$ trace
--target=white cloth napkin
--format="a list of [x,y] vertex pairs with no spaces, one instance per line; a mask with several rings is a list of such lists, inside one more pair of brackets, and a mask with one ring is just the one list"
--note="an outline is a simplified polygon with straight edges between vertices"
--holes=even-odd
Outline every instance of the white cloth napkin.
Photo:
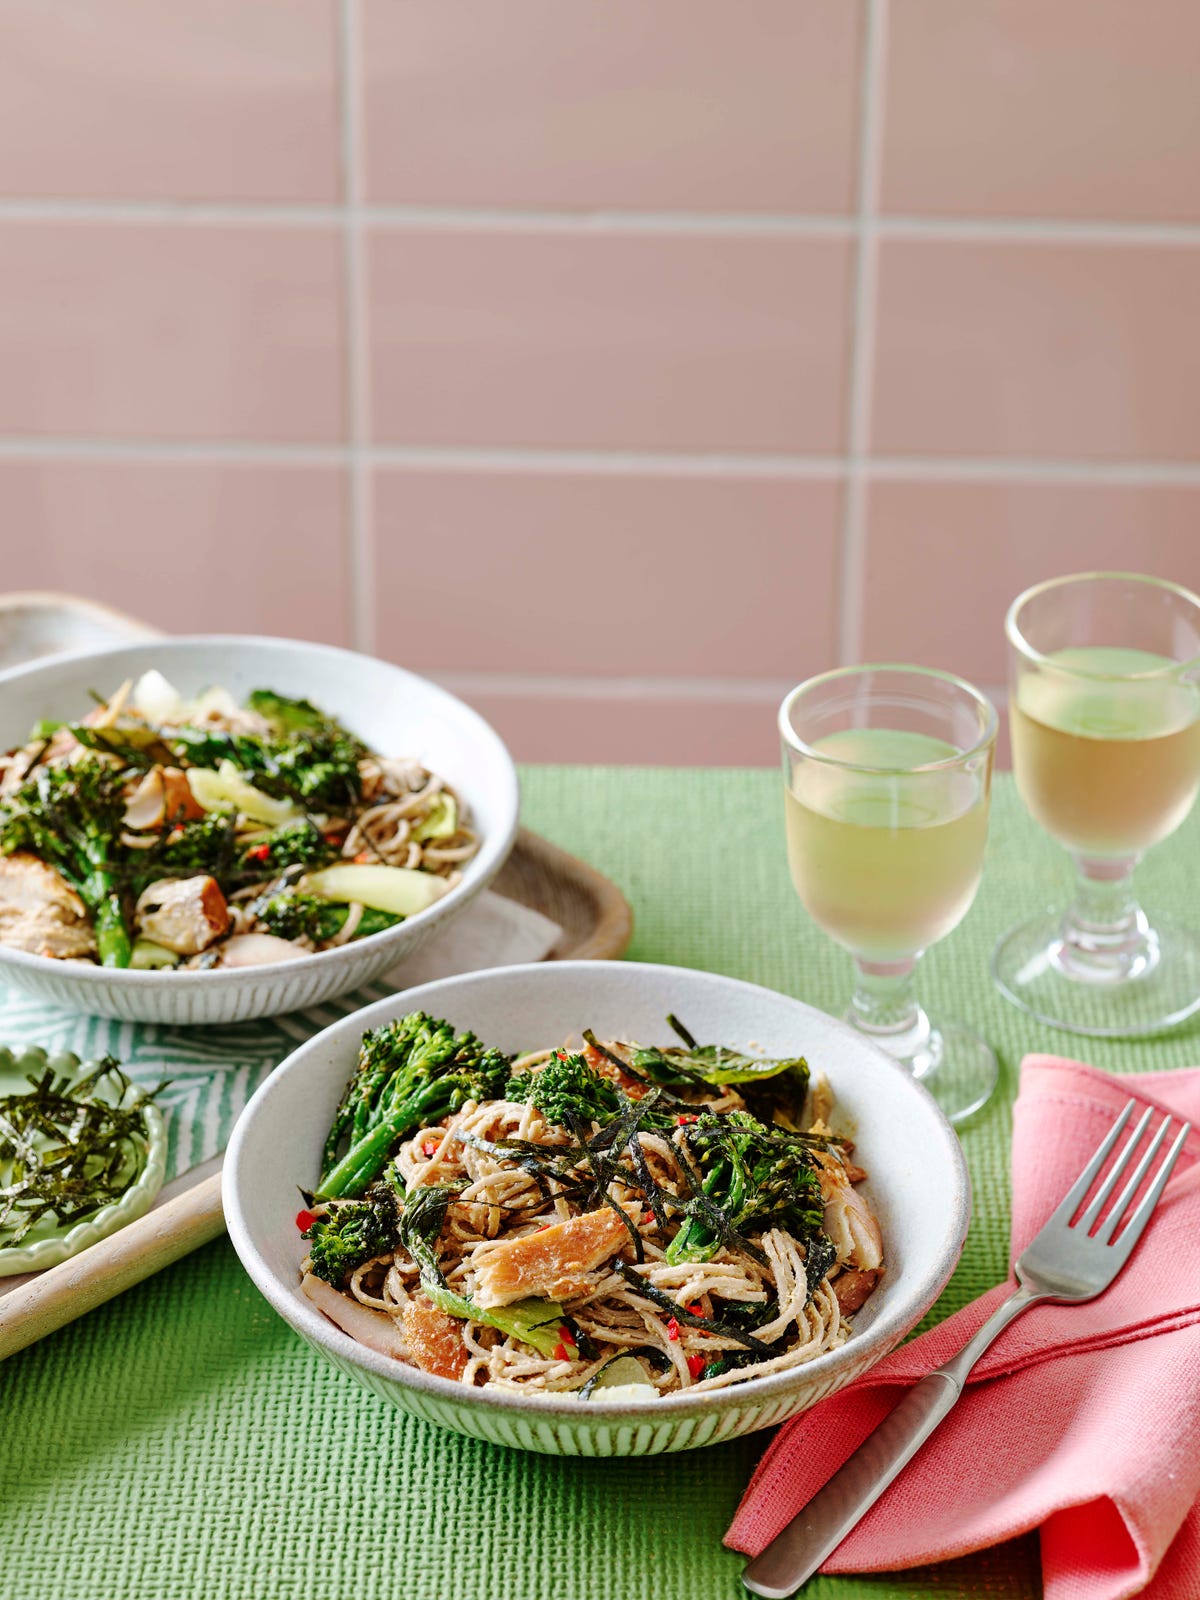
[[541,961],[551,952],[563,930],[543,914],[503,896],[485,890],[453,923],[379,980],[400,990],[456,974],[519,963]]

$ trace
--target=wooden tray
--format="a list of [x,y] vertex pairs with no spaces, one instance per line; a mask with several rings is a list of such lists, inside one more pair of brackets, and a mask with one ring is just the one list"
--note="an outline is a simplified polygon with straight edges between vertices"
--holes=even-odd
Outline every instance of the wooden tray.
[[[0,1277],[0,1360],[15,1353],[217,1237],[224,1229],[220,1190],[220,1155],[167,1184],[148,1214],[60,1265],[6,1285]],[[606,959],[621,955],[632,933],[632,911],[618,888],[595,869],[533,833],[522,828],[512,854],[491,889],[544,914],[562,926],[563,934],[547,959]]]

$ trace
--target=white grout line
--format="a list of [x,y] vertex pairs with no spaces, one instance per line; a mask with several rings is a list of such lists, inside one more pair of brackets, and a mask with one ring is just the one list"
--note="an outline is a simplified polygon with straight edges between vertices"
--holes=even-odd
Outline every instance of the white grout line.
[[877,217],[875,224],[877,232],[890,238],[919,239],[948,242],[1020,242],[1058,244],[1137,245],[1194,247],[1200,244],[1200,225],[1185,223],[1120,221],[1099,219],[978,218],[924,217],[895,214]]
[[882,457],[745,455],[385,446],[270,442],[0,436],[0,460],[191,463],[302,467],[363,465],[462,472],[594,474],[829,481],[847,476],[854,466],[870,481],[914,481],[944,483],[1101,485],[1143,487],[1200,487],[1200,462],[1033,460],[1022,458]]
[[[696,212],[560,211],[387,205],[359,200],[354,207],[362,224],[391,229],[506,230],[576,233],[600,232],[763,237],[853,237],[859,225],[858,215]],[[342,229],[348,207],[333,203],[175,201],[171,200],[119,201],[61,198],[0,199],[0,222],[85,222],[180,226],[274,226]],[[972,241],[1114,244],[1197,247],[1200,243],[1200,223],[1129,221],[1095,218],[1073,220],[1030,217],[945,217],[894,214],[874,216],[872,226],[881,237],[955,242]]]
[[1200,485],[1200,462],[1033,460],[1021,458],[871,457],[868,466],[872,480],[1045,484],[1165,487],[1191,487]]
[[362,73],[361,34],[357,0],[340,0],[339,17],[343,207],[341,213],[346,331],[345,367],[348,449],[347,490],[352,641],[357,649],[370,653],[374,650],[373,581],[374,564],[370,467],[364,450],[370,437],[369,352],[367,268],[360,213],[363,165],[361,89]]
[[376,464],[405,467],[495,472],[551,471],[565,474],[680,475],[695,477],[809,478],[826,480],[839,477],[845,468],[843,459],[836,456],[748,456],[730,453],[703,454],[590,450],[484,449],[372,446],[370,454]]
[[856,187],[857,237],[850,315],[849,375],[846,420],[847,478],[843,489],[838,650],[840,663],[851,664],[860,659],[862,644],[862,599],[865,585],[867,494],[865,459],[869,449],[874,368],[878,244],[873,224],[879,196],[888,0],[868,0],[865,15],[859,125],[859,152]]
[[60,199],[0,199],[0,222],[23,223],[28,222],[101,223],[182,226],[277,226],[339,228],[343,219],[343,207],[333,204],[249,203],[171,201],[107,201]]
[[[776,706],[795,684],[789,680],[739,680],[724,678],[688,678],[655,676],[605,677],[447,671],[425,669],[427,675],[451,691],[466,698],[490,695],[588,701],[605,700],[634,701],[648,697],[673,701]],[[1007,703],[1007,688],[980,684],[980,690],[1002,710]]]
[[390,206],[375,204],[366,209],[371,225],[396,230],[434,229],[448,231],[512,231],[583,234],[627,233],[661,235],[848,238],[854,231],[854,217],[831,214],[736,214],[713,212],[538,211],[513,209],[476,209]]
[[474,695],[497,695],[575,700],[636,700],[647,697],[684,701],[777,705],[794,685],[788,680],[743,680],[646,676],[602,677],[447,671],[427,670],[425,674],[453,692],[468,698]]
[[253,465],[322,466],[343,464],[349,457],[345,445],[286,442],[217,440],[213,441],[101,438],[0,436],[0,460],[57,461],[85,461],[244,464]]

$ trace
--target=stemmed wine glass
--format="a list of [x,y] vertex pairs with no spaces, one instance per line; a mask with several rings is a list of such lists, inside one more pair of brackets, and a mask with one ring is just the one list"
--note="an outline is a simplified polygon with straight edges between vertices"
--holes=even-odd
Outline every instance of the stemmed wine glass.
[[1003,995],[1041,1020],[1079,1034],[1123,1036],[1159,1031],[1200,1009],[1200,939],[1195,932],[1148,919],[1133,896],[1132,873],[1142,854],[1174,831],[1189,813],[1200,785],[1200,597],[1169,582],[1128,573],[1089,573],[1058,578],[1027,590],[1014,601],[1007,618],[1013,763],[1018,789],[1030,814],[1073,854],[1077,875],[1072,905],[1036,915],[1004,935],[993,954],[993,975]]
[[997,716],[992,704],[973,686],[946,673],[909,666],[864,666],[836,670],[811,679],[789,692],[780,709],[789,865],[797,893],[815,922],[854,956],[858,976],[846,1019],[905,1065],[929,1088],[951,1121],[959,1121],[986,1102],[998,1079],[995,1054],[982,1038],[960,1024],[932,1022],[915,997],[911,978],[920,953],[956,928],[973,901],[980,880],[987,830]]

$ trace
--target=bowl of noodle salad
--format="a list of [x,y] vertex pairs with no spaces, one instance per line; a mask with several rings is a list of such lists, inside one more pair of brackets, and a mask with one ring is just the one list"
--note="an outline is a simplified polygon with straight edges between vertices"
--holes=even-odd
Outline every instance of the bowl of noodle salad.
[[959,1142],[929,1095],[889,1058],[840,1023],[793,998],[705,972],[629,963],[565,962],[476,973],[421,986],[348,1017],[296,1051],[259,1090],[236,1127],[226,1159],[224,1201],[231,1237],[247,1271],[272,1305],[310,1345],[385,1400],[439,1424],[505,1445],[561,1454],[630,1455],[698,1447],[777,1423],[851,1381],[898,1344],[936,1299],[958,1260],[969,1217],[969,1184]]
[[386,662],[298,641],[216,636],[211,638],[155,638],[136,645],[44,658],[0,676],[0,976],[37,995],[92,1014],[171,1024],[228,1022],[289,1011],[359,987],[395,965],[466,907],[500,869],[515,837],[519,802],[515,769],[500,739],[476,713],[439,687]]

